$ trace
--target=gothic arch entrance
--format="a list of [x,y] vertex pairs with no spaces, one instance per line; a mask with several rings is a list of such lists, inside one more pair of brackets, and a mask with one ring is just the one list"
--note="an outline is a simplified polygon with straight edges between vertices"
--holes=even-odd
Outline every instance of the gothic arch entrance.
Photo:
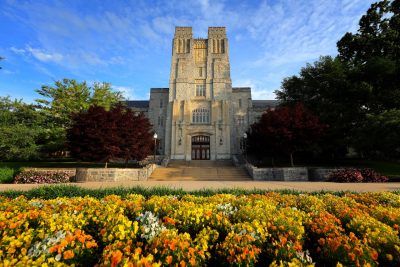
[[192,136],[192,140],[191,145],[192,149],[191,154],[191,159],[194,160],[209,160],[210,158],[210,136],[199,135],[197,136]]

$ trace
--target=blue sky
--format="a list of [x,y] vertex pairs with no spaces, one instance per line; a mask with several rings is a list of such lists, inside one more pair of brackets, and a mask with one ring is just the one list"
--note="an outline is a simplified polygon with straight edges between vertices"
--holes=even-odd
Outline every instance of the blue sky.
[[295,0],[259,1],[199,0],[195,1],[167,0],[152,1],[148,0],[70,0],[66,1],[40,0],[0,0],[0,55],[7,59],[0,61],[0,96],[8,96],[30,102],[39,96],[33,91],[44,85],[51,85],[56,80],[68,78],[91,82],[100,81],[110,82],[115,90],[122,91],[127,99],[148,99],[150,87],[168,87],[171,56],[171,45],[175,26],[193,26],[194,37],[207,37],[207,27],[212,26],[226,26],[229,42],[232,86],[251,86],[253,99],[274,99],[273,91],[279,88],[283,78],[298,73],[301,67],[318,59],[320,55],[336,55],[336,43],[346,31],[355,32],[358,28],[358,21],[374,1],[364,0]]

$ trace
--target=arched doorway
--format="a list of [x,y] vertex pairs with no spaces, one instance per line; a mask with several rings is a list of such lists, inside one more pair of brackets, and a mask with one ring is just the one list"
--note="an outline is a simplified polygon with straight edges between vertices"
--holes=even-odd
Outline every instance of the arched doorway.
[[192,151],[191,156],[192,154],[192,160],[209,160],[210,158],[210,137],[208,136],[201,135],[197,136],[192,136]]

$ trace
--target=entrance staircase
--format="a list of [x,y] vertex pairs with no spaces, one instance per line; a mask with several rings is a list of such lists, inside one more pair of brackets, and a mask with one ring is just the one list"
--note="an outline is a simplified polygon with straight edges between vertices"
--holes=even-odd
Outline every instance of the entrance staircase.
[[169,167],[160,167],[155,169],[149,179],[155,181],[165,181],[180,180],[191,181],[189,180],[198,181],[250,181],[251,178],[244,168],[233,166],[232,161],[228,160],[207,161],[209,160],[200,161],[170,160],[168,166]]

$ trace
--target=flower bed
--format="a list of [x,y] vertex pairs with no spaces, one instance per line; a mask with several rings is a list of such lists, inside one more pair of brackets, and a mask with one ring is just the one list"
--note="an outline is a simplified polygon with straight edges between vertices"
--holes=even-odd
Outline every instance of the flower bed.
[[64,171],[44,171],[30,170],[26,170],[24,171],[23,171],[14,178],[14,183],[18,184],[33,183],[31,184],[53,183],[66,183],[70,182],[71,178],[69,173]]
[[154,196],[147,199],[140,195],[128,195],[125,199],[114,195],[99,199],[89,197],[59,198],[50,200],[0,197],[0,261],[5,266],[35,266],[44,264],[62,266],[75,265],[82,266],[297,266],[335,266],[339,263],[344,266],[400,266],[400,241],[399,237],[400,209],[400,195],[392,193],[347,194],[341,197],[328,194],[320,196],[267,193],[263,195],[236,196],[225,194],[203,197],[185,195],[179,198],[175,196]]
[[387,177],[380,174],[371,169],[364,169],[348,168],[346,169],[340,169],[333,172],[329,175],[328,179],[329,181],[338,182],[343,182],[341,183],[348,182],[379,182],[379,183],[388,181]]

